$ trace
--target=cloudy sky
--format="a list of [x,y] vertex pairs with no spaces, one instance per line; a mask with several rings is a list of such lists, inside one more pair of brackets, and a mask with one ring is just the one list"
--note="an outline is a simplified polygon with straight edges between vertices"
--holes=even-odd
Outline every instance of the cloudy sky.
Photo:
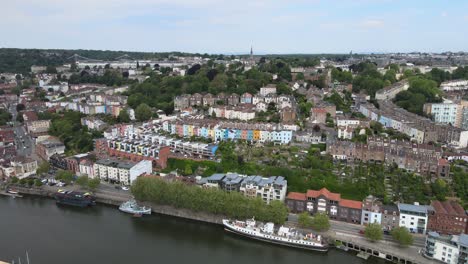
[[256,53],[347,53],[352,50],[356,52],[468,51],[468,1],[462,0],[189,0],[2,0],[0,20],[1,34],[0,47],[34,48],[95,49],[143,51],[181,51],[206,53],[231,53],[248,52],[252,44]]

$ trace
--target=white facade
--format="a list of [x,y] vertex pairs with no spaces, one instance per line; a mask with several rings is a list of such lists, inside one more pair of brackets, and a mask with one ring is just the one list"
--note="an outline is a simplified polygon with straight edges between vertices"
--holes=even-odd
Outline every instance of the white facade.
[[144,160],[137,163],[133,163],[118,161],[104,160],[100,160],[95,163],[93,168],[95,177],[98,177],[102,180],[109,180],[121,183],[125,185],[131,185],[133,181],[137,179],[138,176],[145,174],[150,174],[152,171],[152,165],[150,160]]
[[276,86],[269,86],[265,87],[261,87],[260,89],[260,93],[258,93],[262,96],[265,96],[269,94],[276,94]]
[[399,226],[407,228],[410,232],[421,233],[426,233],[427,226],[428,220],[427,206],[422,206],[417,204],[413,205],[409,204],[403,204],[399,203],[398,207],[400,215],[399,220]]
[[427,107],[426,112],[432,115],[433,116],[433,120],[437,123],[450,124],[455,125],[457,117],[458,105],[450,102],[451,103],[437,103],[429,104],[425,107]]
[[466,263],[466,259],[468,243],[468,235],[464,234],[447,236],[442,236],[435,232],[429,232],[426,238],[425,246],[423,249],[423,254],[427,257],[446,263]]

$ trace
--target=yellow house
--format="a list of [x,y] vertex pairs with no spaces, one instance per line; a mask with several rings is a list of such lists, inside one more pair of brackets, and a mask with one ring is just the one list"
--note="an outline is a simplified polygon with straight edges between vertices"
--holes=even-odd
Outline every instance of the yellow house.
[[261,136],[260,130],[254,130],[253,133],[253,139],[255,140],[259,140]]

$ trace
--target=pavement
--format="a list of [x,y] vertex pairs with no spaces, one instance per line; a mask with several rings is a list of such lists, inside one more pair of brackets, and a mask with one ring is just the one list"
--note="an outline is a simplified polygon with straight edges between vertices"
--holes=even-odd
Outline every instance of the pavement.
[[[361,225],[354,224],[338,221],[330,220],[330,230],[343,234],[355,236],[360,237],[365,237],[358,232],[365,229],[365,227]],[[425,236],[420,234],[413,234],[414,241],[413,246],[421,248],[425,246]],[[289,214],[288,218],[288,222],[296,226],[298,222],[298,215],[294,214]],[[395,242],[391,235],[383,235],[383,241]]]

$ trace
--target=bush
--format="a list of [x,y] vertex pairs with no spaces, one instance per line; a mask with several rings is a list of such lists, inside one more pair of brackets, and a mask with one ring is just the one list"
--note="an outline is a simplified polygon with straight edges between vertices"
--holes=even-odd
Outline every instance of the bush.
[[326,231],[330,228],[330,224],[329,219],[327,215],[322,213],[317,213],[314,217],[312,221],[312,228],[318,231]]
[[230,218],[241,219],[254,218],[260,221],[267,221],[279,224],[285,223],[288,213],[286,206],[281,201],[272,201],[268,206],[261,198],[248,198],[237,192],[227,192],[212,188],[201,188],[197,186],[192,186],[179,182],[166,182],[159,179],[147,177],[139,177],[134,183],[131,188],[132,192],[136,199],[143,201],[148,201],[163,205],[169,205],[178,208],[183,208],[192,210],[198,212],[202,212],[220,215],[224,215]]
[[398,227],[391,231],[392,238],[393,237],[401,246],[405,246],[405,247],[413,244],[413,237],[410,233],[407,228],[403,227]]
[[373,224],[369,224],[365,229],[365,237],[366,237],[372,241],[377,241],[382,239],[383,237],[383,231],[381,225],[377,223],[371,223]]
[[308,228],[312,227],[313,221],[313,220],[307,212],[302,212],[298,217],[298,223],[300,227],[304,228]]
[[98,178],[94,178],[89,180],[88,181],[88,188],[91,190],[96,190],[97,188],[100,184],[100,179]]
[[34,185],[38,187],[42,186],[44,184],[38,179],[37,178],[34,182]]

